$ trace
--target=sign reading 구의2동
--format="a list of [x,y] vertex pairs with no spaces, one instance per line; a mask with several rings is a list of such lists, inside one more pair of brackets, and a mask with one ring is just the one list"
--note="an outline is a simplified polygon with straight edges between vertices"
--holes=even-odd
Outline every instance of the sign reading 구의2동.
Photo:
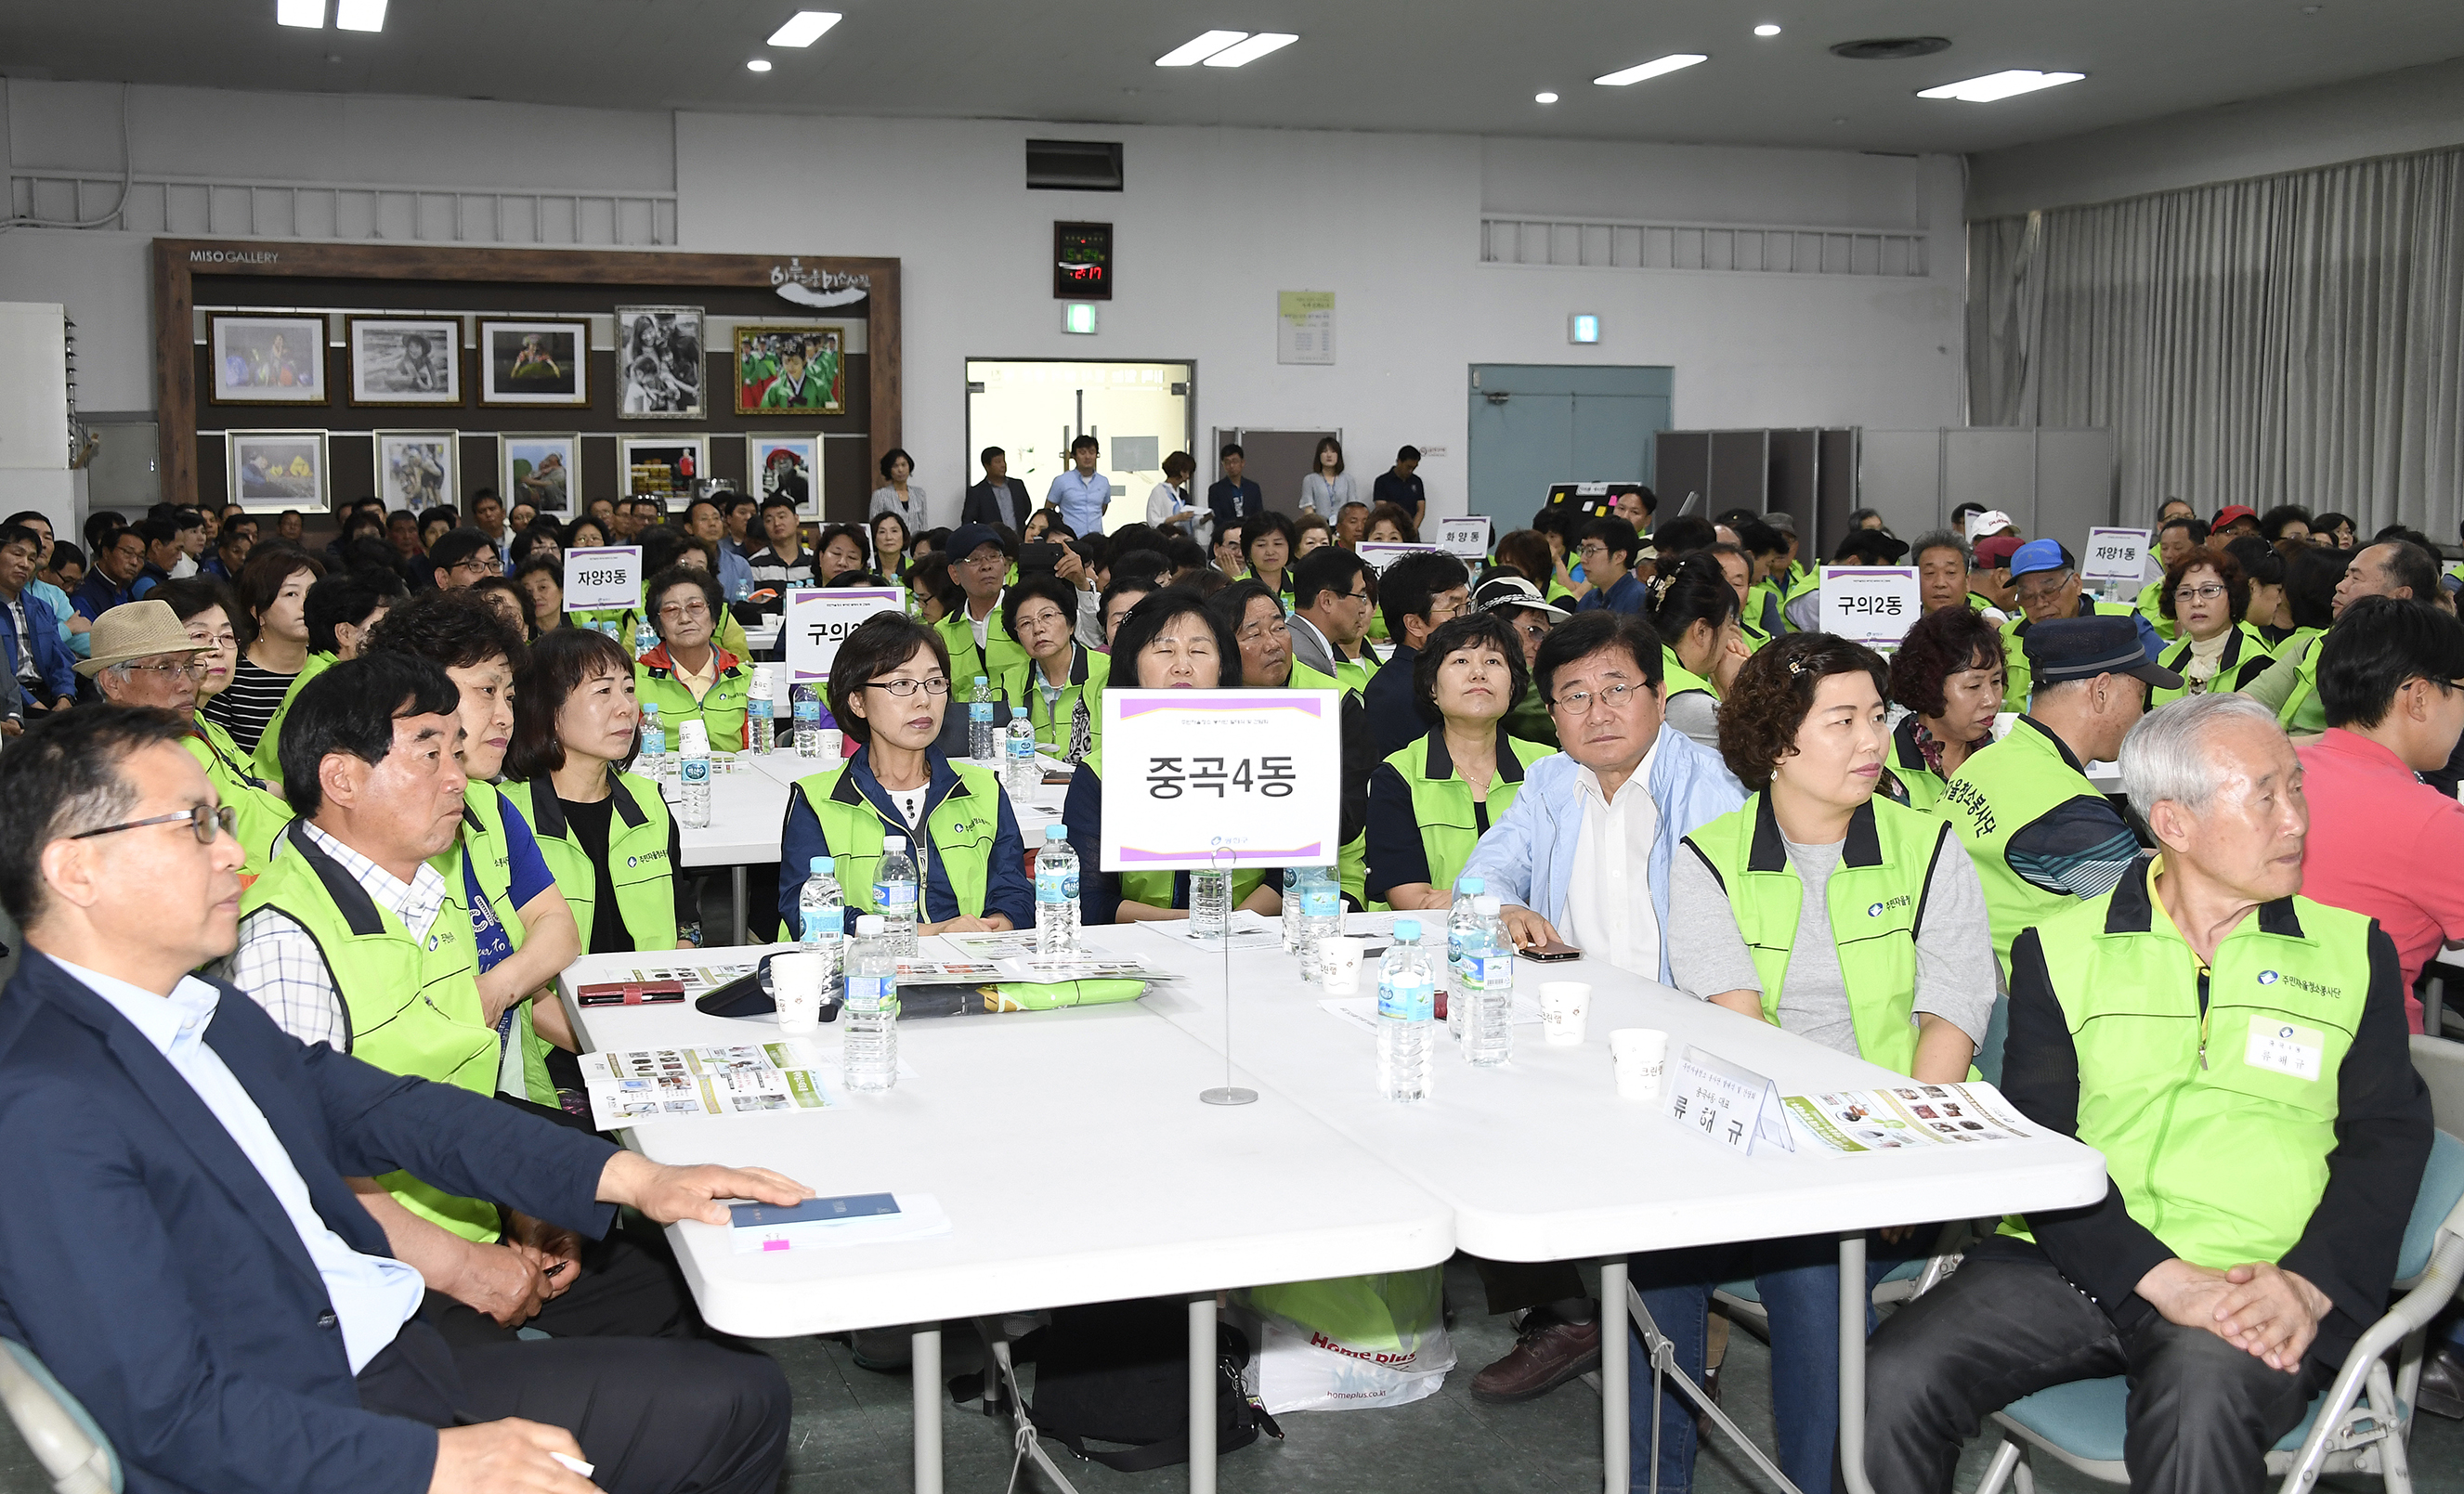
[[570,549],[563,556],[563,605],[567,612],[638,607],[642,603],[641,552],[637,546]]
[[1106,871],[1168,871],[1332,865],[1339,849],[1340,691],[1271,690],[1106,690],[1103,698],[1103,812],[1099,865]]
[[1823,568],[1820,583],[1819,630],[1873,647],[1897,647],[1920,615],[1919,575],[1914,567],[1852,567],[1836,565]]
[[[811,684],[825,680],[840,646],[855,629],[873,615],[900,611],[904,596],[898,587],[848,587],[788,590],[782,623],[786,660],[792,684]],[[951,701],[959,701],[959,683],[953,680]]]

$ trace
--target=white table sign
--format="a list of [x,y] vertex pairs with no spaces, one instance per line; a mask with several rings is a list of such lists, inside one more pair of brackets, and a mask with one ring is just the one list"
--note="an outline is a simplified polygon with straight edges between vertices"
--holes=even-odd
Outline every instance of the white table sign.
[[567,612],[639,607],[642,604],[641,549],[637,546],[570,549],[563,556],[563,605]]
[[1299,690],[1109,690],[1103,695],[1104,779],[1100,867],[1109,871],[1227,869],[1334,864],[1339,849],[1340,692]]
[[1673,1119],[1723,1146],[1744,1154],[1760,1149],[1795,1150],[1776,1088],[1771,1080],[1688,1044],[1671,1065],[1665,1112]]
[[1379,573],[1405,555],[1439,550],[1441,546],[1425,543],[1382,542],[1362,541],[1355,546],[1355,554],[1375,572]]
[[1823,568],[1820,578],[1819,630],[1874,647],[1896,647],[1920,615],[1920,586],[1915,567],[1852,567],[1836,565]]
[[1438,548],[1467,561],[1483,560],[1488,553],[1492,520],[1487,515],[1438,520]]
[[2145,529],[2094,527],[2088,531],[2087,548],[2079,572],[2083,582],[2125,582],[2133,586],[2141,585],[2150,548],[2150,532]]
[[[904,597],[899,587],[847,587],[788,590],[782,626],[786,640],[785,657],[791,684],[810,684],[826,680],[835,654],[847,636],[870,617],[902,609]],[[957,685],[954,680],[951,700],[957,701]]]

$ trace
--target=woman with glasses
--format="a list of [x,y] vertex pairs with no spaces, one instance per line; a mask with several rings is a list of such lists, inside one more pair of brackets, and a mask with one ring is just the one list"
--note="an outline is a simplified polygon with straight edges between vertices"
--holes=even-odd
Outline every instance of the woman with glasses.
[[1502,614],[1478,612],[1446,621],[1432,633],[1415,663],[1413,682],[1421,715],[1439,721],[1424,736],[1385,758],[1371,775],[1368,790],[1366,895],[1372,902],[1399,910],[1449,908],[1455,884],[1479,839],[1510,806],[1530,763],[1552,754],[1553,747],[1513,738],[1501,724],[1529,687],[1523,644]]
[[1649,583],[1645,618],[1663,642],[1667,722],[1704,747],[1718,750],[1720,703],[1749,652],[1743,637],[1741,602],[1736,591],[1714,556],[1696,553]]
[[712,752],[737,752],[743,747],[752,666],[715,642],[725,604],[717,582],[708,570],[676,563],[653,575],[645,595],[660,643],[635,662],[635,691],[642,707],[656,706],[671,751],[682,722],[691,718],[704,721]]
[[2203,545],[2182,555],[2168,570],[2159,601],[2162,611],[2176,622],[2179,641],[2162,655],[2162,666],[2182,677],[2180,689],[2151,688],[2149,710],[2190,695],[2244,690],[2275,662],[2274,650],[2265,637],[2245,619],[2251,591],[2238,561],[2229,553]]
[[224,588],[212,580],[200,577],[163,582],[149,596],[169,605],[198,651],[190,661],[187,680],[193,682],[194,705],[190,708],[195,733],[185,743],[214,785],[221,803],[233,813],[232,831],[246,854],[240,873],[245,880],[261,872],[270,861],[275,839],[294,816],[276,780],[270,782],[257,773],[248,755],[241,753],[226,730],[204,714],[202,707],[229,686],[238,655],[238,640]]
[[303,610],[308,588],[325,574],[321,562],[290,546],[276,546],[255,553],[242,571],[236,593],[251,625],[252,638],[233,670],[231,680],[207,706],[207,716],[224,728],[238,750],[252,754],[307,660],[310,640]]
[[1365,906],[1367,871],[1365,833],[1367,786],[1377,761],[1362,696],[1331,675],[1297,659],[1283,599],[1259,579],[1245,579],[1229,584],[1204,601],[1208,611],[1232,630],[1237,652],[1238,685],[1246,688],[1338,691],[1340,833],[1337,874],[1340,887],[1355,906]]
[[935,745],[950,702],[949,655],[938,632],[900,614],[887,612],[869,619],[850,633],[833,661],[826,706],[842,731],[860,746],[843,765],[797,780],[782,831],[779,905],[784,933],[796,932],[801,893],[815,857],[831,857],[849,914],[881,912],[872,890],[889,837],[902,837],[917,873],[917,934],[998,931],[1033,926],[1034,901],[1017,820],[995,769],[945,757]]
[[1025,576],[1008,589],[1003,601],[1002,626],[1028,652],[1028,662],[1006,670],[999,684],[1001,695],[1034,725],[1039,751],[1075,765],[1100,745],[1102,693],[1110,674],[1110,658],[1075,641],[1076,591],[1050,572]]

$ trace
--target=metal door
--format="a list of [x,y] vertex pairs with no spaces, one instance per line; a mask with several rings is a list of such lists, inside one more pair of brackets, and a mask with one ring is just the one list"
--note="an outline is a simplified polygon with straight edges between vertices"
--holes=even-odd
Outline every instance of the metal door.
[[1656,433],[1670,424],[1673,368],[1640,366],[1482,364],[1471,367],[1468,396],[1468,511],[1497,516],[1500,529],[1518,528],[1545,501],[1550,484],[1564,481],[1652,481]]

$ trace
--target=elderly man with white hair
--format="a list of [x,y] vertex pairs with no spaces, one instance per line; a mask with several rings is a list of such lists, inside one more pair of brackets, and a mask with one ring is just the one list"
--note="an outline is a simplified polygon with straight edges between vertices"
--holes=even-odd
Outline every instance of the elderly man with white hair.
[[2269,708],[2237,694],[2208,694],[2145,716],[2121,748],[2123,781],[2161,846],[2105,893],[2048,914],[2013,946],[2004,1091],[2028,1118],[2105,1153],[2109,1190],[2098,1205],[2012,1219],[1951,1279],[1883,1324],[1870,1350],[1868,1472],[1878,1489],[1947,1491],[1961,1446],[1987,1414],[2052,1384],[2126,1374],[2131,1382],[2124,1455],[2134,1491],[2259,1491],[2268,1449],[2295,1424],[2387,1299],[2397,1250],[2431,1145],[2430,1101],[2410,1066],[2397,952],[2372,919],[2299,897],[2307,824],[2299,761]]
[[162,600],[146,599],[107,609],[95,621],[92,656],[76,664],[76,671],[93,679],[98,690],[112,703],[167,709],[185,717],[195,710],[199,686],[209,668],[203,655],[213,650],[192,640],[172,607]]

